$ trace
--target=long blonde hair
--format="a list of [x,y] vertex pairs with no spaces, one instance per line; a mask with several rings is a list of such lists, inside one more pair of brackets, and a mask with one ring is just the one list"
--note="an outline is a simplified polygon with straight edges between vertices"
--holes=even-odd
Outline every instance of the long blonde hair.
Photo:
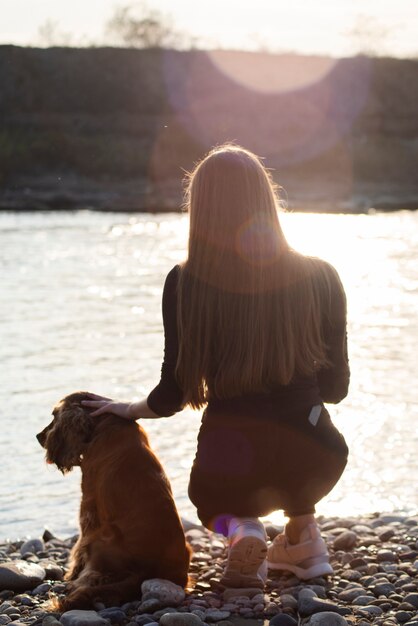
[[288,385],[295,373],[311,375],[318,366],[327,364],[326,352],[321,329],[323,294],[318,285],[318,274],[326,290],[330,288],[320,260],[304,256],[291,249],[280,226],[276,190],[270,174],[254,154],[236,145],[227,144],[214,149],[198,164],[190,175],[187,189],[186,204],[190,214],[190,227],[187,259],[181,267],[178,285],[178,314],[179,352],[175,374],[183,390],[185,402],[195,408],[200,408],[211,398],[228,398],[252,392],[265,392],[278,385]]

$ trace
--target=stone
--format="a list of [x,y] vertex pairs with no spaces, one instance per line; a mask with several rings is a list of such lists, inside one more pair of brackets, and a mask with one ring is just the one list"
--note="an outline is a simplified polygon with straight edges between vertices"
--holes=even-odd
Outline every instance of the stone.
[[27,591],[33,589],[43,582],[45,575],[45,570],[37,564],[29,563],[23,560],[16,560],[3,563],[0,564],[0,590],[11,590],[16,592]]
[[357,542],[358,538],[357,534],[350,530],[346,530],[339,535],[334,539],[333,545],[335,550],[349,550],[355,546]]
[[4,601],[0,606],[0,614],[2,614],[6,612],[8,610],[12,608],[13,608],[13,604],[7,601]]
[[126,620],[126,616],[124,612],[120,608],[116,607],[109,607],[111,608],[106,608],[99,611],[99,615],[105,619],[110,621],[113,623],[121,623]]
[[299,591],[298,598],[298,602],[308,599],[316,598],[318,596],[317,595],[314,590],[308,587],[304,587]]
[[63,626],[109,626],[109,622],[105,619],[100,616],[96,611],[88,610],[71,610],[62,614],[60,620]]
[[200,609],[196,609],[192,610],[189,609],[188,613],[189,612],[193,614],[198,616],[203,622],[204,620],[205,614],[204,610]]
[[225,611],[218,609],[214,608],[212,609],[208,609],[205,613],[205,621],[210,623],[211,622],[217,622],[222,620],[226,620],[230,615],[230,611]]
[[[157,579],[150,579],[143,582],[141,586],[142,598],[143,601],[153,599],[157,599],[159,602],[159,608],[170,606],[177,606],[185,599],[185,592],[183,588],[170,581],[156,578]],[[142,611],[143,602],[140,606]]]
[[280,601],[284,608],[287,608],[296,609],[298,604],[297,600],[292,595],[288,594],[281,594],[280,597]]
[[284,613],[280,613],[282,614],[278,614],[271,618],[270,623],[269,621],[269,626],[297,626],[298,622],[292,617],[291,616]]
[[134,622],[140,626],[144,626],[154,621],[154,618],[148,615],[138,615],[134,617]]
[[[176,613],[180,612],[173,607],[166,607],[164,608],[159,610],[155,612],[154,612],[153,616],[152,616],[154,620],[158,621],[164,614],[172,613]],[[183,612],[191,612],[187,610]]]
[[42,583],[33,589],[32,592],[33,595],[43,595],[49,592],[51,585],[48,583]]
[[353,602],[354,599],[365,594],[364,588],[360,587],[352,587],[354,588],[345,589],[342,591],[338,593],[338,599],[339,599],[346,602]]
[[[332,601],[320,599],[316,597],[304,597],[300,598],[300,594],[299,593],[298,606],[298,610],[301,615],[305,617],[311,615],[315,613],[324,612],[334,612],[342,615],[347,613],[349,610],[339,606]],[[307,590],[301,590],[304,591],[309,591]]]
[[47,615],[43,618],[42,622],[42,626],[62,626],[62,623],[53,615]]
[[256,588],[252,587],[253,588],[226,588],[223,593],[222,596],[225,601],[227,601],[237,597],[244,596],[250,599],[256,595],[260,594],[260,587]]
[[41,563],[41,564],[45,571],[45,579],[53,581],[62,581],[64,576],[63,569],[58,565],[54,563]]
[[379,527],[377,533],[380,540],[380,541],[385,542],[392,538],[395,534],[395,530],[391,527]]
[[44,542],[40,539],[30,539],[21,546],[20,553],[23,557],[24,555],[33,553],[34,554],[41,552],[45,550],[45,546]]
[[6,626],[10,621],[11,623],[11,618],[7,615],[5,614],[1,614],[0,617],[0,626]]
[[251,603],[254,604],[262,603],[264,606],[264,602],[269,598],[267,597],[262,593],[258,593],[260,594],[257,594],[251,598]]
[[374,596],[364,595],[360,595],[355,598],[351,603],[355,606],[365,606],[369,605],[370,602],[374,600]]
[[384,549],[380,549],[382,550],[378,550],[376,557],[378,562],[393,562],[397,561],[397,558],[395,554],[390,550]]
[[387,596],[391,593],[396,591],[395,587],[392,583],[386,582],[380,582],[382,583],[377,583],[374,588],[374,593],[377,597],[381,595]]
[[167,613],[162,616],[159,621],[160,626],[202,626],[204,622],[197,616],[191,613],[182,612],[184,613],[175,612],[177,613]]
[[348,626],[348,622],[340,615],[335,613],[324,612],[320,612],[311,616],[306,626]]
[[361,608],[362,613],[364,611],[373,616],[379,616],[383,614],[383,610],[378,606],[374,605],[366,605]]
[[396,620],[400,623],[404,623],[410,620],[412,616],[413,615],[409,612],[401,610],[402,611],[396,611],[395,616]]
[[142,602],[139,607],[139,610],[143,612],[144,613],[153,613],[159,609],[161,608],[161,604],[158,598],[151,598]]
[[35,599],[27,594],[19,594],[21,595],[16,595],[14,599],[16,603],[22,606],[26,606],[30,607],[34,606],[35,602],[36,602]]
[[417,609],[418,609],[418,593],[410,593],[405,596],[404,601],[407,602],[413,606]]

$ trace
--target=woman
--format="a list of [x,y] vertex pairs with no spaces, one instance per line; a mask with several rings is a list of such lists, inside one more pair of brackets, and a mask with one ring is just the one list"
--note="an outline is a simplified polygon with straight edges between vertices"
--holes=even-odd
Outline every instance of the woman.
[[109,411],[129,419],[169,416],[187,406],[204,410],[188,492],[204,525],[229,537],[229,555],[222,582],[228,586],[263,586],[267,574],[265,530],[258,518],[281,508],[289,518],[283,534],[277,536],[268,551],[268,567],[290,570],[303,579],[332,573],[327,550],[314,518],[315,504],[333,488],[345,468],[348,450],[343,438],[333,425],[322,402],[339,403],[347,394],[349,379],[346,333],[346,299],[336,269],[322,260],[300,254],[289,246],[279,223],[275,190],[268,172],[254,154],[235,145],[226,145],[213,149],[191,173],[187,191],[187,206],[191,217],[187,261],[172,268],[165,281],[163,303],[165,350],[160,382],[145,400],[126,404],[95,396],[87,404],[95,409],[94,415]]

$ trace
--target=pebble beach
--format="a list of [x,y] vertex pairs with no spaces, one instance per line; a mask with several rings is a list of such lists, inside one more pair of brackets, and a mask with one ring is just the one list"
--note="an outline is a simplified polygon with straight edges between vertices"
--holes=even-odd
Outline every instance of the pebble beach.
[[[225,589],[219,582],[226,561],[227,545],[225,538],[201,527],[183,520],[187,539],[193,550],[190,572],[193,587],[185,592],[174,584],[156,580],[144,582],[136,600],[119,607],[105,607],[98,602],[92,611],[71,611],[61,614],[52,611],[50,600],[66,592],[64,578],[70,552],[77,537],[57,538],[46,530],[42,538],[0,544],[0,626],[57,626],[203,626],[208,623],[223,626],[294,626],[300,624],[310,626],[367,626],[371,624],[382,626],[418,626],[418,517],[395,514],[376,514],[359,518],[317,518],[322,534],[328,545],[334,576],[301,581],[288,572],[270,572],[264,591],[259,589]],[[281,531],[280,527],[265,523],[270,541]]]

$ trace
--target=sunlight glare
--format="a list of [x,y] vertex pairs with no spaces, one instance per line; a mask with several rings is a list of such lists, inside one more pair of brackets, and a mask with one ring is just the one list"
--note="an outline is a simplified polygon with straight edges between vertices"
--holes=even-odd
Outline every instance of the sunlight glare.
[[210,59],[220,72],[232,80],[250,90],[263,93],[271,93],[288,92],[304,88],[321,81],[335,66],[338,60],[328,57],[311,57],[308,64],[305,59],[296,55],[283,55],[279,57],[266,53],[242,52],[238,55],[226,50],[214,50],[206,52]]

